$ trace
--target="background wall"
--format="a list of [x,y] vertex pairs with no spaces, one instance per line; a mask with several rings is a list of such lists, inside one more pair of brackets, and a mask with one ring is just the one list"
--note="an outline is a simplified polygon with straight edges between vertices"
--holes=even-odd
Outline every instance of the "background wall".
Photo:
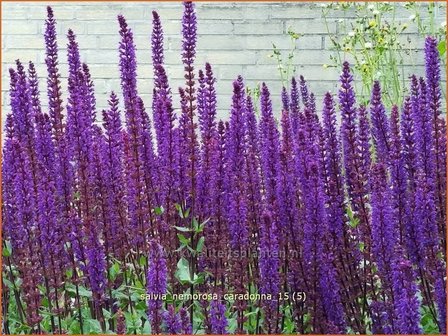
[[[196,68],[202,67],[205,61],[211,62],[218,80],[217,89],[219,97],[219,116],[226,117],[231,101],[231,82],[239,74],[244,76],[246,84],[252,87],[263,81],[267,82],[271,90],[275,106],[279,107],[281,83],[276,60],[270,56],[273,42],[285,55],[291,47],[291,40],[287,33],[289,28],[304,35],[297,40],[297,49],[294,61],[298,74],[304,75],[318,98],[319,106],[324,92],[337,90],[339,70],[332,68],[324,69],[323,64],[330,63],[331,44],[321,17],[321,5],[308,3],[210,3],[198,2],[197,6],[198,26],[198,42]],[[161,16],[165,35],[166,61],[173,91],[183,83],[183,69],[180,56],[182,4],[178,2],[171,3],[163,2],[129,3],[51,2],[57,22],[60,52],[60,68],[63,78],[62,88],[66,88],[67,67],[66,62],[66,31],[71,27],[77,35],[83,61],[88,63],[94,80],[99,110],[105,107],[107,98],[112,89],[120,92],[117,45],[119,40],[117,14],[123,14],[134,32],[138,59],[139,91],[147,106],[150,106],[152,87],[152,70],[150,46],[152,10],[157,10]],[[2,4],[2,93],[3,117],[8,110],[8,69],[18,57],[23,62],[34,61],[41,79],[42,102],[46,103],[45,84],[44,41],[43,34],[47,3],[9,2]],[[408,61],[407,72],[423,73],[423,40],[419,38],[414,25],[408,32],[411,48],[416,50]],[[329,27],[332,33],[339,33],[342,18],[332,15]],[[437,25],[445,20],[445,4],[440,3],[440,8],[436,5]],[[405,9],[398,3],[398,20],[409,21],[410,12]]]

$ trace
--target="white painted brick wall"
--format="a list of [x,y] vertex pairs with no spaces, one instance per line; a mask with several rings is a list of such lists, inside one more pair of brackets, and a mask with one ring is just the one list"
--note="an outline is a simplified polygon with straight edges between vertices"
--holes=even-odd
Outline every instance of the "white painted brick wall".
[[[290,27],[296,32],[304,35],[298,41],[294,63],[298,74],[303,74],[309,81],[319,100],[325,91],[336,90],[339,70],[330,68],[325,70],[322,65],[330,62],[330,41],[321,17],[321,7],[311,3],[212,3],[198,2],[197,6],[198,26],[198,45],[196,67],[202,67],[205,61],[210,62],[218,79],[219,113],[222,118],[226,116],[230,105],[232,80],[241,73],[250,88],[265,80],[271,89],[275,106],[279,107],[281,83],[276,61],[268,57],[272,52],[273,43],[286,55],[292,43],[286,33]],[[67,29],[72,28],[77,35],[83,61],[89,64],[96,88],[98,109],[106,108],[106,101],[111,90],[120,91],[117,46],[119,39],[116,14],[123,14],[134,32],[137,48],[139,84],[140,93],[147,105],[150,106],[152,87],[152,71],[150,45],[152,10],[157,10],[161,16],[165,34],[166,62],[174,93],[183,82],[183,68],[180,60],[182,4],[173,3],[135,2],[127,3],[51,2],[58,24],[60,55],[60,68],[63,78],[63,88],[66,88],[67,65],[65,50]],[[7,2],[2,4],[2,97],[3,117],[8,110],[8,69],[18,57],[24,62],[33,61],[41,78],[46,77],[43,30],[47,3],[21,2]],[[414,56],[415,65],[407,67],[408,72],[423,73],[422,39],[415,34],[408,35],[417,51]],[[340,17],[332,16],[329,25],[331,33],[338,33]],[[445,20],[445,5],[441,2],[436,14],[438,24]],[[410,14],[398,4],[397,20],[407,21]],[[41,80],[41,99],[46,104],[45,81]]]

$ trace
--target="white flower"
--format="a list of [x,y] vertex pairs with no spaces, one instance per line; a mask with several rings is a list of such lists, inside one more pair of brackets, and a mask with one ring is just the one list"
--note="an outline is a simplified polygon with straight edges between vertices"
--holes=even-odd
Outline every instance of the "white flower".
[[409,18],[409,20],[413,21],[413,19],[414,21],[416,17],[415,13],[413,16],[412,14]]
[[348,34],[348,36],[353,37],[354,37],[356,33],[354,31],[350,31]]
[[447,23],[446,21],[445,21],[441,23],[441,27],[443,28],[446,27]]
[[366,43],[365,43],[364,47],[367,49],[371,49],[373,47],[372,43],[368,42]]
[[376,7],[372,4],[370,4],[368,7],[369,10],[372,10]]
[[373,13],[375,15],[379,15],[380,13],[380,11],[378,10],[374,10]]

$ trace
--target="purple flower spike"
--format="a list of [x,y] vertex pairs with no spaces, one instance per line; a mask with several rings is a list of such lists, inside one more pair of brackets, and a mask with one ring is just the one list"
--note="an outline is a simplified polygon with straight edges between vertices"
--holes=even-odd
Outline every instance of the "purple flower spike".
[[191,70],[187,69],[185,70],[188,72],[192,70],[192,68],[196,53],[197,31],[197,23],[196,19],[195,6],[192,1],[184,1],[184,12],[182,22],[182,29],[183,39],[182,43],[183,51],[182,58],[183,56],[183,61],[186,67],[191,67]]
[[377,159],[387,163],[390,149],[390,128],[386,113],[381,97],[381,90],[379,81],[375,81],[372,91],[372,94],[370,102],[370,115],[372,123],[372,133],[375,146],[376,150]]
[[362,183],[356,175],[357,158],[355,150],[358,136],[356,128],[357,116],[355,105],[355,93],[352,85],[353,79],[348,62],[344,62],[343,71],[340,78],[341,83],[341,87],[339,91],[339,105],[342,116],[341,136],[342,140],[343,148],[344,167],[346,172],[346,181],[349,195],[352,199],[356,197],[357,184]]
[[46,56],[45,62],[47,67],[47,71],[48,75],[47,80],[47,90],[49,102],[49,112],[52,124],[55,140],[60,143],[63,133],[63,116],[62,95],[60,81],[60,75],[58,67],[58,49],[56,37],[56,23],[52,9],[49,5],[47,8],[47,16],[45,34]]
[[148,301],[148,316],[151,323],[152,333],[158,334],[161,332],[160,327],[162,319],[162,309],[163,303],[162,299],[157,297],[167,292],[167,267],[163,249],[161,245],[153,241],[150,247],[150,252],[148,260],[147,287],[147,292],[151,297]]
[[214,334],[227,334],[227,330],[226,330],[228,323],[227,319],[225,315],[226,309],[225,305],[221,302],[215,300],[211,302],[210,314],[211,322],[211,332]]
[[182,322],[180,317],[179,314],[177,314],[173,305],[169,305],[167,311],[164,311],[163,316],[164,321],[166,328],[168,334],[178,334],[182,333]]
[[384,277],[390,286],[390,267],[392,263],[393,250],[397,240],[397,231],[390,202],[390,194],[387,185],[387,173],[385,165],[381,163],[375,163],[372,168],[372,195],[371,199],[372,205],[372,233],[373,253],[378,266],[379,271]]
[[[265,83],[263,83],[261,93],[261,107],[260,134],[261,168],[262,167],[263,184],[265,192],[265,201],[270,207],[275,225],[279,225],[286,222],[280,216],[285,213],[284,207],[284,203],[281,190],[281,186],[279,182],[281,173],[280,148],[280,134],[276,125],[276,121],[273,116],[272,103],[270,99],[270,93]],[[283,228],[278,227],[278,235],[283,236]]]
[[392,205],[394,213],[394,218],[397,223],[399,231],[399,238],[400,244],[404,244],[405,233],[409,211],[408,207],[409,203],[407,191],[407,179],[404,160],[403,158],[402,141],[400,131],[400,125],[398,108],[395,104],[392,108],[391,119],[391,131],[390,154],[390,163],[392,195]]
[[190,321],[190,317],[188,312],[186,308],[182,307],[179,311],[180,316],[182,325],[182,334],[189,335],[193,334],[192,333],[192,326]]
[[105,144],[106,150],[102,152],[103,167],[105,180],[108,189],[115,191],[107,194],[108,215],[110,216],[111,226],[114,227],[113,233],[116,238],[117,243],[112,245],[119,256],[123,261],[127,252],[126,250],[129,246],[128,235],[130,234],[126,212],[126,197],[123,156],[124,152],[123,135],[122,123],[118,106],[119,102],[118,98],[113,91],[110,96],[109,105],[109,109],[103,112],[103,126],[105,130]]
[[245,129],[244,117],[245,111],[245,99],[242,78],[238,78],[238,80],[233,82],[234,88],[234,92],[229,132],[227,139],[227,146],[226,151],[228,183],[228,218],[231,237],[231,243],[234,248],[243,248],[247,242],[248,234],[246,224],[247,208],[246,201],[244,194],[246,187],[247,178],[244,170],[239,168],[244,167],[245,141],[244,143]]
[[384,295],[388,297],[388,301],[384,306],[387,317],[387,326],[394,329],[394,320],[393,281],[392,268],[394,261],[394,249],[398,241],[398,230],[391,204],[390,190],[388,188],[388,182],[386,166],[382,163],[375,163],[372,168],[371,175],[371,179],[372,193],[371,197],[372,211],[372,249],[373,257],[378,267],[378,273],[381,279]]
[[[368,133],[366,126],[366,122],[360,123],[363,125],[364,139],[361,139],[356,125],[358,119],[357,110],[355,106],[355,94],[353,86],[353,79],[348,62],[344,62],[342,73],[340,77],[341,87],[339,90],[339,106],[342,116],[341,129],[341,133],[343,153],[343,159],[345,171],[345,180],[349,198],[352,208],[361,221],[355,231],[356,236],[355,240],[359,242],[363,242],[366,246],[370,246],[370,238],[369,211],[366,197],[368,194],[368,177],[365,172],[366,166],[366,162],[361,162],[362,152],[366,152]],[[363,140],[363,145],[360,147],[360,140]],[[361,106],[360,110],[365,108]]]
[[320,270],[319,275],[320,279],[319,284],[320,288],[319,289],[321,297],[324,314],[326,318],[325,333],[338,334],[346,334],[346,326],[344,310],[341,299],[340,288],[338,281],[338,276],[332,260],[333,256],[329,253],[324,252],[320,259]]
[[52,278],[51,282],[53,286],[61,287],[63,279],[63,272],[65,265],[67,258],[64,246],[64,228],[59,220],[59,210],[55,196],[55,192],[56,188],[55,183],[56,178],[55,163],[55,150],[52,138],[50,121],[48,114],[36,114],[36,150],[38,165],[38,172],[39,176],[37,197],[38,213],[38,224],[41,235],[41,242],[48,269],[48,273]]
[[143,242],[147,236],[147,216],[149,216],[149,207],[147,195],[151,192],[146,190],[147,182],[145,178],[145,174],[144,159],[145,155],[144,140],[144,129],[142,115],[142,106],[138,104],[136,52],[133,37],[133,32],[128,26],[124,17],[119,14],[118,19],[120,28],[119,32],[121,37],[119,44],[119,62],[121,86],[123,92],[125,113],[126,129],[128,136],[128,151],[126,151],[127,185],[127,201],[131,227],[139,234],[134,235],[133,243],[138,245],[139,250],[141,250]]
[[160,65],[164,63],[164,58],[163,35],[163,31],[159,14],[155,11],[152,12],[153,18],[153,27],[151,39],[152,47],[152,59],[154,67],[157,65]]
[[[400,125],[402,137],[402,143],[403,157],[405,165],[406,173],[409,179],[409,184],[412,191],[415,190],[415,179],[417,168],[417,148],[415,136],[415,113],[418,113],[418,88],[417,80],[415,77],[416,86],[416,90],[415,94],[412,99],[412,101],[410,97],[405,97],[402,109],[401,116]],[[413,107],[416,103],[415,112]],[[417,102],[414,102],[415,99]]]
[[323,120],[323,133],[325,157],[324,158],[324,164],[326,176],[328,210],[329,216],[329,228],[332,235],[335,246],[342,246],[345,220],[343,180],[341,162],[341,146],[337,130],[336,117],[333,97],[328,91],[324,97]]
[[395,314],[397,318],[396,325],[396,333],[409,335],[416,334],[420,334],[422,331],[420,327],[420,318],[419,308],[420,304],[417,296],[417,287],[415,282],[416,276],[411,263],[400,255],[404,252],[400,249],[396,249],[395,252],[396,256],[393,265],[393,284],[395,300]]
[[195,86],[194,61],[196,56],[197,26],[195,7],[192,1],[187,1],[183,3],[184,5],[184,10],[182,22],[182,61],[184,65],[186,84],[185,89],[181,91],[181,104],[182,114],[180,122],[181,137],[180,140],[184,147],[181,151],[185,165],[186,170],[184,173],[188,178],[189,187],[185,189],[184,199],[186,199],[189,207],[191,207],[193,216],[195,213],[195,207],[197,183],[198,147],[197,134],[196,130],[197,126],[195,119],[196,102]]
[[14,219],[14,211],[15,213],[14,204],[14,173],[13,169],[14,159],[14,125],[13,116],[9,113],[6,117],[5,126],[5,138],[3,147],[2,180],[2,193],[3,203],[2,210],[3,230],[5,238],[11,238],[11,232]]
[[126,333],[126,323],[125,316],[121,309],[117,312],[116,319],[117,319],[116,332],[117,335],[125,335]]
[[269,211],[265,211],[262,216],[259,265],[260,269],[260,293],[269,295],[272,297],[261,304],[263,305],[265,315],[264,324],[265,322],[264,328],[267,333],[276,333],[278,330],[277,322],[278,324],[277,308],[279,303],[277,298],[280,288],[280,276],[279,271],[280,267],[279,250],[279,244],[277,230],[270,212]]
[[88,235],[86,243],[89,246],[86,250],[87,258],[87,270],[89,278],[90,287],[92,290],[96,303],[100,303],[104,299],[104,295],[106,287],[106,267],[105,254],[104,249],[99,240],[98,236],[94,230],[97,230],[92,228],[90,233]]
[[282,88],[281,96],[282,100],[282,104],[283,110],[289,111],[290,109],[290,105],[288,93],[285,87]]
[[291,81],[290,107],[291,117],[291,123],[294,136],[295,138],[297,135],[299,124],[300,110],[299,99],[300,101],[300,96],[298,84],[294,76]]
[[437,273],[437,278],[434,286],[435,296],[438,309],[439,327],[441,334],[446,334],[446,280],[444,279],[445,275],[445,270],[443,265],[441,261],[438,261],[439,265],[439,269]]
[[299,82],[301,97],[304,108],[310,108],[310,99],[309,90],[305,78],[302,76],[299,77]]
[[440,59],[437,39],[428,35],[425,42],[425,66],[427,89],[427,108],[430,115],[433,131],[432,137],[434,141],[433,150],[435,154],[435,169],[436,197],[439,233],[443,239],[443,244],[445,247],[446,221],[446,141],[446,118],[442,117],[442,91],[440,83],[441,80]]
[[[359,151],[359,174],[363,180],[366,180],[371,168],[372,159],[371,156],[371,133],[369,117],[365,106],[361,105],[358,109],[359,122],[358,127],[358,136],[357,140]],[[367,191],[369,188],[368,183],[365,184]]]
[[[248,212],[248,218],[250,222],[251,230],[252,237],[258,237],[258,235],[261,211],[259,209],[259,205],[262,201],[262,197],[260,187],[261,180],[260,171],[260,157],[259,130],[251,97],[249,95],[246,100],[246,107],[245,123],[247,128],[246,139],[246,144],[247,148],[246,153],[246,158],[248,182]],[[253,246],[256,250],[258,244],[257,239],[254,239]]]
[[[225,181],[227,211],[226,215],[228,224],[230,244],[231,248],[237,252],[235,258],[232,258],[231,263],[232,272],[230,278],[230,282],[235,292],[241,293],[246,291],[247,281],[247,273],[243,270],[247,270],[248,258],[239,257],[241,253],[247,253],[249,236],[248,219],[248,210],[246,193],[247,191],[247,171],[243,168],[246,164],[245,159],[246,147],[245,138],[246,130],[244,117],[246,112],[246,101],[244,93],[244,86],[242,77],[238,77],[233,83],[233,93],[231,113],[229,126],[226,132],[226,173],[227,181]],[[237,300],[235,304],[238,314],[237,320],[238,326],[238,332],[242,332],[244,321],[248,318],[243,315],[248,302],[242,300]]]
[[[201,70],[199,77],[200,86],[198,93],[198,105],[199,123],[202,143],[200,163],[198,178],[198,205],[202,215],[206,218],[215,213],[212,200],[212,196],[215,192],[216,174],[217,137],[216,120],[216,110],[217,106],[215,86],[216,79],[213,75],[212,69],[209,63],[206,63],[205,75]],[[208,207],[211,211],[205,211]]]

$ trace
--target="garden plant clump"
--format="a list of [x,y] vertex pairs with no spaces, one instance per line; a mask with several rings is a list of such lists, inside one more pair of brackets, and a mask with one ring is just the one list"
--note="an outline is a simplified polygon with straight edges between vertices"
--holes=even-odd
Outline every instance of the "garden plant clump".
[[[229,120],[217,120],[217,95],[212,65],[196,68],[197,21],[194,4],[184,1],[181,57],[185,72],[185,85],[176,90],[170,86],[164,63],[164,42],[161,18],[153,11],[152,56],[154,79],[152,102],[143,102],[137,89],[137,64],[133,33],[123,16],[118,16],[121,92],[110,92],[109,108],[97,114],[94,84],[87,64],[83,63],[74,31],[67,32],[68,99],[63,102],[55,17],[49,6],[45,30],[48,109],[42,107],[38,78],[33,63],[25,65],[18,60],[10,72],[10,111],[5,122],[2,165],[3,283],[3,334],[64,333],[170,334],[283,333],[341,334],[352,333],[397,334],[446,333],[446,122],[443,115],[438,40],[430,35],[425,40],[425,77],[410,76],[409,94],[402,103],[386,110],[379,81],[372,82],[371,98],[366,106],[356,102],[352,71],[347,61],[342,64],[337,97],[328,92],[320,105],[302,76],[290,80],[290,88],[282,91],[281,119],[276,121],[268,87],[264,82],[259,89],[259,103],[248,93],[241,75],[235,78]],[[173,108],[175,99],[180,99],[180,113]]]

